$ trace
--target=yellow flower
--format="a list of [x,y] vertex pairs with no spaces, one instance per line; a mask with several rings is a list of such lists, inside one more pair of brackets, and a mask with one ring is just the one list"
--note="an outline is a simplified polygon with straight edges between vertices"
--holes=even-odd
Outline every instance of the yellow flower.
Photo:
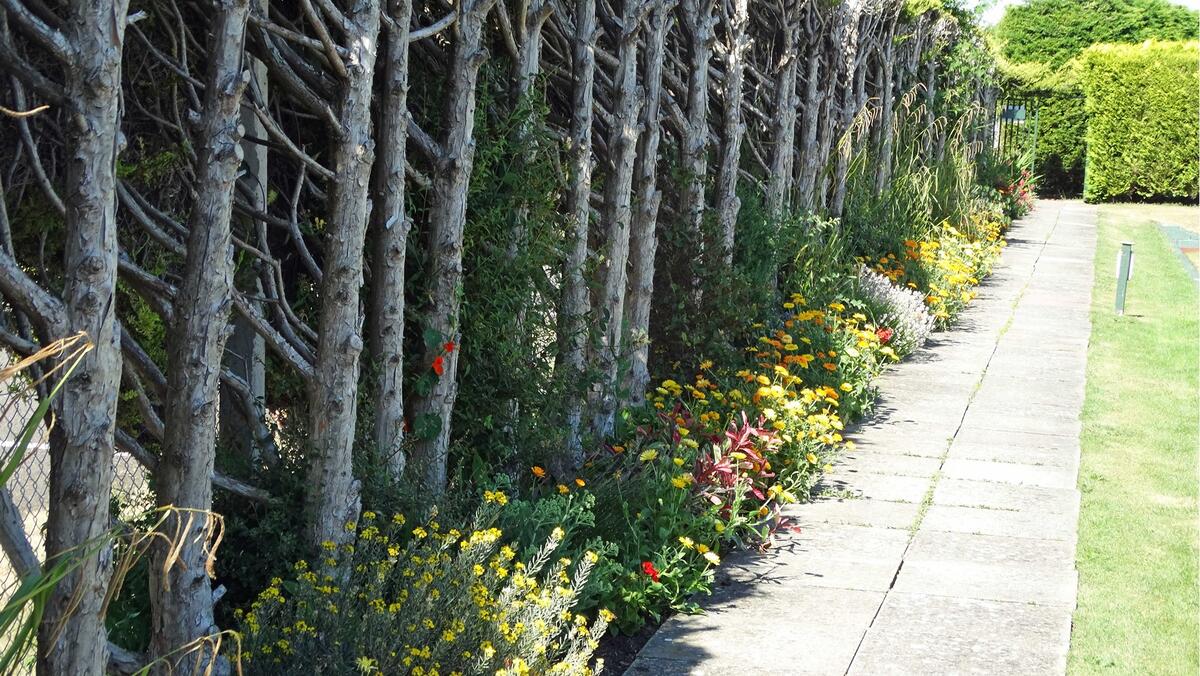
[[679,489],[684,489],[692,482],[692,475],[678,475],[672,479],[672,485]]
[[848,383],[842,383],[839,388],[844,392],[851,392],[854,388]]
[[568,494],[570,491],[566,485],[562,484],[557,484],[557,491],[561,494]]
[[713,363],[711,360],[703,360],[699,366],[700,370],[707,370],[713,367]]
[[695,545],[694,541],[690,537],[684,536],[679,536],[678,540],[683,547],[690,549],[694,547]]
[[704,558],[712,565],[720,565],[720,557],[715,553],[710,551],[703,554]]
[[674,465],[678,467],[683,465],[684,464],[684,460],[680,457],[671,458]]
[[642,452],[639,456],[639,460],[645,462],[649,462],[655,460],[658,456],[658,451],[655,449],[649,449]]

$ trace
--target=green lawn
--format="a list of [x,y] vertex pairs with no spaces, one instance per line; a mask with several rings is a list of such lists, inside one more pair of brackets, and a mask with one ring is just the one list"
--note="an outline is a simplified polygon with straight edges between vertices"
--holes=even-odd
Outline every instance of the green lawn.
[[[1197,290],[1147,212],[1136,204],[1101,207],[1092,312],[1093,329],[1089,348],[1087,394],[1083,414],[1082,456],[1079,483],[1083,495],[1078,549],[1079,591],[1069,662],[1070,673],[1157,674],[1196,674],[1200,658],[1200,590],[1197,585],[1198,551],[1197,453],[1200,433],[1200,327]],[[1124,318],[1113,315],[1114,261],[1120,241],[1134,241],[1136,261]]]

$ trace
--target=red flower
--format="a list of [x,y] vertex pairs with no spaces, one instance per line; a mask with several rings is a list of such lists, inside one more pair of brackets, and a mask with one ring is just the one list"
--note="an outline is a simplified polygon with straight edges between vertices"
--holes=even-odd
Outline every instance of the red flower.
[[437,356],[433,361],[432,365],[432,369],[438,376],[442,376],[444,372],[444,358],[441,356]]
[[882,327],[877,329],[876,333],[882,344],[887,344],[893,336],[894,332],[891,328]]
[[655,582],[659,582],[660,576],[659,571],[656,570],[652,562],[648,561],[643,561],[641,565],[642,571],[645,575],[649,576]]
[[456,347],[454,342],[446,342],[443,346],[443,350],[447,353],[452,353]]

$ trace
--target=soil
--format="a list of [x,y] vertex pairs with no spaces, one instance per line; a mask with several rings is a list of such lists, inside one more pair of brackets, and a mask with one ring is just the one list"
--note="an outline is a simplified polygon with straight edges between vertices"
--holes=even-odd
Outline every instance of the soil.
[[649,641],[662,622],[650,622],[633,635],[626,635],[614,633],[608,634],[600,641],[600,645],[594,656],[604,660],[603,674],[616,675],[623,674],[633,662],[642,648]]

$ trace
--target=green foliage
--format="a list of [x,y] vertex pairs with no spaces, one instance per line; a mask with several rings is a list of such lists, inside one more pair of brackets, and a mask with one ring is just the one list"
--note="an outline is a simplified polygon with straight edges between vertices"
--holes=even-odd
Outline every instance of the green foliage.
[[1082,57],[1082,82],[1087,95],[1088,127],[1088,170],[1085,199],[1095,201],[1134,198],[1197,198],[1200,167],[1196,152],[1200,139],[1200,127],[1196,112],[1200,107],[1200,43],[1148,43],[1141,45],[1096,45],[1085,51]]
[[[467,531],[442,528],[435,512],[411,528],[402,514],[381,520],[371,511],[363,512],[361,524],[346,524],[358,533],[353,543],[338,547],[327,541],[319,562],[298,561],[287,578],[275,577],[246,612],[237,613],[244,638],[241,660],[256,674],[353,673],[588,674],[590,657],[611,616],[602,610],[593,621],[572,611],[599,557],[587,552],[576,561],[559,557],[564,532],[555,528],[530,557],[518,557],[516,549],[501,542],[505,534],[493,525],[508,497],[490,491]],[[344,561],[349,572],[342,578],[326,573]]]
[[1009,7],[994,31],[1002,44],[1002,55],[1011,61],[1044,63],[1056,69],[1093,44],[1109,42],[1118,43],[1137,43],[1148,39],[1185,40],[1197,38],[1200,14],[1165,0],[1085,0],[1073,2],[1058,0],[1031,0]]
[[994,31],[1000,54],[998,64],[1006,97],[1010,99],[1033,99],[1038,114],[1039,130],[1035,171],[1039,176],[1039,190],[1050,195],[1078,195],[1083,189],[1086,144],[1084,140],[1087,124],[1083,92],[1075,59],[1088,46],[1101,42],[1136,43],[1149,39],[1174,40],[1196,39],[1200,14],[1164,0],[1088,0],[1081,2],[1062,2],[1058,0],[1033,0],[1009,8]]

